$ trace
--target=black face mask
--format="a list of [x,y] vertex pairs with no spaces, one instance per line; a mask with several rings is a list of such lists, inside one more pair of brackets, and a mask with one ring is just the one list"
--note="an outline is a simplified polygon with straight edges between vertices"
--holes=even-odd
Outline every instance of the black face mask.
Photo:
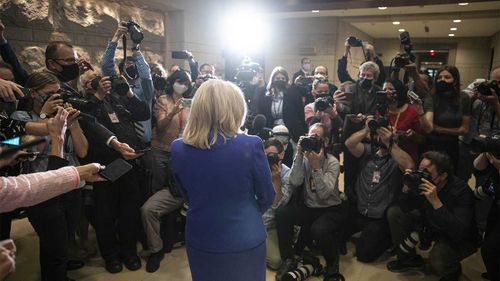
[[274,87],[275,87],[282,90],[286,88],[286,83],[287,85],[286,81],[282,80],[275,80],[273,83]]
[[131,79],[136,79],[138,77],[138,73],[137,69],[135,65],[132,65],[128,67],[127,66],[126,71],[128,75]]
[[370,89],[372,87],[372,83],[373,79],[361,78],[360,81],[360,85],[362,89]]
[[448,83],[442,80],[436,83],[436,88],[438,92],[452,92],[454,91],[454,87],[453,83]]
[[68,82],[73,80],[80,76],[80,69],[78,63],[76,63],[68,65],[62,65],[58,63],[62,68],[62,72],[58,72],[58,78],[63,82]]

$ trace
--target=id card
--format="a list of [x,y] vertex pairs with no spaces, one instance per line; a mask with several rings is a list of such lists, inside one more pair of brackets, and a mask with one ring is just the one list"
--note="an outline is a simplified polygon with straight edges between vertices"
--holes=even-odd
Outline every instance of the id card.
[[110,119],[112,123],[120,123],[120,122],[116,114],[117,113],[112,112],[114,113],[108,113]]
[[373,184],[377,184],[380,183],[381,175],[381,174],[379,170],[375,170],[373,173],[372,182]]

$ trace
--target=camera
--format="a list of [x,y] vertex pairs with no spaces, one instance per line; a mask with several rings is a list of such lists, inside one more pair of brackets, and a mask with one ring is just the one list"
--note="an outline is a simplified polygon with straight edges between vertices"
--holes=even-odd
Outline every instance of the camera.
[[474,194],[477,199],[484,200],[491,196],[492,198],[495,194],[495,191],[497,187],[498,184],[494,176],[490,176],[484,180],[484,182],[475,189],[474,190]]
[[123,26],[127,27],[128,31],[130,35],[131,40],[136,44],[140,44],[144,38],[144,35],[142,31],[141,32],[141,27],[136,23],[130,20],[128,22],[123,25]]
[[490,81],[485,81],[481,83],[477,86],[477,90],[480,94],[484,96],[488,96],[492,95],[491,90],[494,90],[496,94],[496,95],[500,97],[500,86],[499,86],[497,81],[495,80],[488,80]]
[[70,103],[72,107],[78,110],[80,110],[86,106],[89,102],[88,100],[66,89],[62,88],[59,91],[60,96],[62,100],[66,103]]
[[152,75],[152,78],[154,89],[160,91],[166,89],[167,83],[167,78],[159,75],[155,73],[155,74]]
[[368,122],[368,126],[371,132],[375,134],[376,130],[382,127],[388,128],[390,124],[389,125],[389,121],[386,116],[381,116],[373,119]]
[[317,257],[310,255],[303,255],[302,261],[301,263],[302,265],[291,271],[286,273],[283,277],[281,281],[302,281],[307,280],[311,276],[317,276],[321,275],[323,271],[323,267],[320,262],[320,261]]
[[300,144],[302,148],[303,151],[315,151],[313,152],[319,153],[323,147],[324,141],[320,137],[316,135],[311,135],[313,136],[306,136],[302,138]]
[[203,82],[205,82],[211,79],[217,79],[216,77],[210,74],[206,74],[202,76],[199,76],[198,75],[197,80],[200,79],[198,80],[203,80]]
[[304,85],[310,85],[312,84],[314,80],[314,76],[306,76],[300,75],[295,79],[295,83],[297,84]]
[[362,47],[363,44],[361,39],[359,39],[353,36],[351,36],[347,38],[347,42],[350,47]]
[[280,158],[279,160],[279,155],[276,153],[268,153],[266,154],[269,165],[271,167],[275,165],[279,162]]
[[258,71],[260,67],[259,64],[252,62],[248,61],[244,61],[237,69],[237,74],[236,72],[235,78],[237,81],[242,82],[251,83],[254,77],[255,76],[256,76]]
[[[116,93],[121,96],[124,96],[129,92],[130,88],[129,84],[127,82],[123,77],[115,75],[113,75],[109,77],[109,81],[110,81],[112,86],[112,90]],[[99,83],[102,78],[101,76],[96,76],[91,82],[91,87],[95,90],[97,91],[99,84]]]
[[425,179],[431,182],[432,182],[432,176],[430,172],[425,168],[420,168],[419,170],[415,171],[411,171],[411,172],[404,175],[404,184],[406,184],[410,189],[412,193],[416,195],[420,195],[420,191],[419,186],[422,182],[422,179]]
[[415,60],[415,56],[412,52],[412,50],[413,46],[412,46],[410,37],[409,32],[405,31],[400,33],[400,42],[405,52],[401,54],[398,54],[394,59],[394,63],[396,67],[401,68],[411,63]]
[[476,153],[480,153],[487,152],[492,153],[496,155],[500,155],[500,135],[494,135],[492,136],[485,136],[487,137],[482,136],[476,137],[471,140],[470,147],[471,152]]
[[334,103],[334,98],[328,95],[329,96],[319,97],[317,98],[314,103],[314,107],[315,111],[325,111],[328,107],[333,105]]

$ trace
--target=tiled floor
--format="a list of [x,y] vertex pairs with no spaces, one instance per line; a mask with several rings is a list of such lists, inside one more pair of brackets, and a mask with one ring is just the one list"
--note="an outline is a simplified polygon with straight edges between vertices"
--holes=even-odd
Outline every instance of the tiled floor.
[[[145,262],[140,270],[133,272],[126,270],[118,274],[109,274],[104,270],[102,259],[98,258],[89,261],[86,267],[76,271],[69,272],[69,276],[74,279],[84,281],[184,281],[191,280],[185,249],[181,247],[168,254],[162,262],[160,269],[154,273],[146,273],[145,268]],[[416,272],[401,274],[397,274],[387,271],[385,266],[387,258],[378,261],[370,264],[359,263],[354,256],[354,248],[349,243],[349,253],[341,259],[341,270],[347,281],[387,281],[396,280],[419,281],[436,281],[440,278],[433,275],[427,275],[422,272]],[[9,281],[38,281],[40,277],[38,261],[38,239],[27,219],[14,221],[12,235],[18,248],[16,273],[7,280]],[[462,262],[463,272],[462,281],[481,281],[480,275],[484,268],[479,252]],[[267,281],[274,281],[274,271],[267,271]],[[309,281],[321,281],[321,278],[310,278]]]

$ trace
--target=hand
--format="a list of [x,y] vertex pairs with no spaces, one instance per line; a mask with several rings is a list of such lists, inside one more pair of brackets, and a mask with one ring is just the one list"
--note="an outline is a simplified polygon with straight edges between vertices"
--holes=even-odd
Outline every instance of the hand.
[[[0,168],[2,168],[8,166],[12,166],[18,163],[18,161],[17,157],[23,153],[25,153],[21,151],[17,151],[19,152],[14,153],[9,156],[0,158]],[[0,146],[0,151],[1,153],[2,149]]]
[[105,167],[97,163],[92,163],[85,165],[81,166],[77,166],[76,168],[80,176],[80,179],[85,181],[88,182],[92,182],[105,181],[107,180],[98,174],[98,173],[106,168]]
[[182,98],[178,100],[175,103],[173,108],[171,112],[172,116],[172,117],[179,113],[179,112],[183,110],[182,102]]
[[310,167],[314,170],[317,170],[321,168],[321,156],[323,153],[323,147],[319,153],[317,153],[314,151],[306,151],[304,152],[304,156],[308,159]]
[[408,129],[405,133],[405,137],[410,138],[412,138],[416,136],[418,134],[412,129]]
[[113,139],[111,143],[111,146],[125,158],[123,159],[130,160],[135,159],[143,155],[144,154],[139,154],[135,152],[135,150],[131,148],[128,144],[120,142],[116,139]]
[[478,97],[481,101],[489,103],[493,105],[495,105],[499,102],[499,98],[494,90],[490,88],[491,94],[487,96],[483,95],[479,93]]
[[64,140],[64,137],[67,129],[66,122],[68,116],[68,112],[64,109],[61,107],[59,107],[57,113],[54,117],[49,119],[47,123],[47,128],[49,132],[49,134],[53,139],[57,139]]
[[336,90],[333,95],[333,99],[334,99],[336,103],[340,103],[345,102],[347,101],[347,97],[344,92],[343,92],[340,90]]
[[304,137],[305,136],[300,136],[298,141],[296,149],[297,149],[296,153],[297,153],[296,155],[300,157],[302,157],[303,156],[301,143]]
[[338,113],[336,109],[336,104],[332,104],[334,105],[329,106],[324,112],[328,114],[331,120],[332,119],[333,119],[337,117],[338,115]]
[[383,127],[381,127],[377,129],[377,133],[384,144],[388,147],[390,146],[391,140],[393,136],[392,132],[387,128]]
[[420,194],[425,196],[426,198],[433,207],[434,209],[438,209],[439,208],[443,205],[441,201],[438,196],[437,187],[433,184],[427,180],[422,178],[422,184],[419,185],[419,188],[422,192]]
[[187,50],[182,50],[187,54],[188,60],[193,60],[193,57],[192,53]]
[[1,20],[0,21],[0,41],[1,41],[5,42],[6,40],[6,38],[4,36],[5,26]]
[[495,167],[499,172],[500,170],[500,159],[497,159],[495,156],[490,153],[486,153],[486,158],[487,158],[489,163]]
[[117,28],[117,29],[111,41],[115,43],[117,43],[124,35],[125,37],[128,32],[128,29],[126,25],[128,23],[123,21],[122,21]]
[[6,277],[11,274],[15,272],[16,247],[14,243],[11,239],[9,239],[0,242],[0,280],[5,280]]
[[402,192],[407,194],[408,193],[410,192],[410,188],[405,184],[404,183],[402,190]]
[[281,166],[279,163],[274,165],[271,168],[272,182],[281,181]]
[[17,100],[16,95],[16,94],[21,97],[25,97],[21,89],[20,90],[21,86],[13,82],[1,79],[0,80],[0,99],[4,101],[5,102],[13,102]]
[[112,90],[112,84],[109,76],[103,76],[99,82],[99,85],[97,91],[98,94],[103,96],[108,93]]
[[61,99],[59,94],[52,94],[46,101],[43,105],[41,110],[40,113],[43,113],[49,116],[51,116],[58,111],[58,108],[62,107],[64,103],[65,102]]
[[67,127],[71,129],[76,128],[79,126],[78,119],[80,115],[80,111],[76,109],[71,107],[71,105],[67,104],[65,105],[65,109],[68,113],[67,122]]
[[94,71],[94,70],[91,64],[86,60],[82,58],[78,62],[78,64],[80,68],[80,73],[83,74],[85,72],[90,71]]

